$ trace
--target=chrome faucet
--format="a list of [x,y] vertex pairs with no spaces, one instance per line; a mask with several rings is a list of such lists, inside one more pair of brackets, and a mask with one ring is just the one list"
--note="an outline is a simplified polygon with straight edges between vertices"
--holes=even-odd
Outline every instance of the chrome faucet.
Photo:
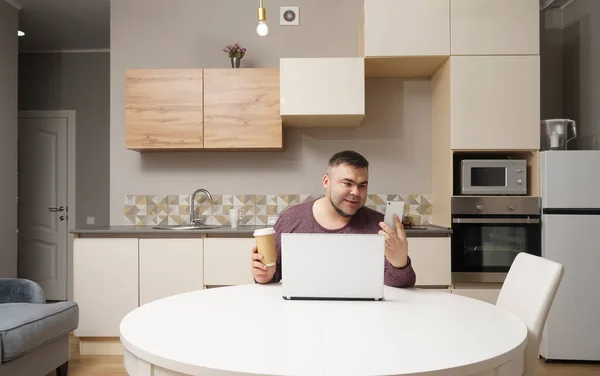
[[203,218],[201,219],[196,219],[195,216],[195,198],[197,194],[201,192],[205,194],[209,200],[212,200],[211,194],[205,189],[201,188],[194,191],[191,197],[190,218],[190,225],[194,226],[203,224],[204,220]]

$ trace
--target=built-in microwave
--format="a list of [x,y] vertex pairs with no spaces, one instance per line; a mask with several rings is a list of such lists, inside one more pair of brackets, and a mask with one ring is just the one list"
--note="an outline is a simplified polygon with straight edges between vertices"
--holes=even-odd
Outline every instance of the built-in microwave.
[[463,159],[461,162],[461,177],[460,194],[465,195],[527,195],[527,161],[524,159]]

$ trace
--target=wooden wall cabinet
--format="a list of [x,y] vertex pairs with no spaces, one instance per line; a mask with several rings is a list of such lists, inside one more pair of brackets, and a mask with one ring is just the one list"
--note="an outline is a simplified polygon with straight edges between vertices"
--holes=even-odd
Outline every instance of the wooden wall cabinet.
[[538,0],[451,0],[451,55],[539,55],[539,37],[540,13]]
[[244,69],[147,69],[126,71],[125,109],[126,148],[138,151],[167,150],[217,150],[282,149],[282,126],[279,108],[279,69],[246,68]]
[[188,149],[203,148],[203,69],[142,69],[126,71],[125,102],[126,148],[134,150]]
[[252,68],[250,69],[204,69],[204,149],[279,149],[283,148],[282,139],[282,122],[280,114],[280,78],[279,69],[265,68]]
[[364,58],[359,58],[280,58],[281,88],[280,98],[281,106],[281,114],[284,126],[307,127],[354,127],[359,126],[365,115],[365,91]]

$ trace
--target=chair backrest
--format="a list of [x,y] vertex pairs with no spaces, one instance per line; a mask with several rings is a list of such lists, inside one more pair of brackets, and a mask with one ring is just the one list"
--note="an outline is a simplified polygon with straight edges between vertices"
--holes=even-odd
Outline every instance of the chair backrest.
[[525,366],[523,376],[536,376],[540,343],[545,323],[563,275],[563,266],[559,263],[523,252],[520,252],[513,262],[497,299],[496,306],[500,307],[515,314],[524,322],[528,329],[528,342],[525,353]]

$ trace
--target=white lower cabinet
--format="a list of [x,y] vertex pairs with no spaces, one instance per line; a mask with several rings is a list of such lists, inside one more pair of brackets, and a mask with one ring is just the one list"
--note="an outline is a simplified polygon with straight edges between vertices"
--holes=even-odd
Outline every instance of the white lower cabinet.
[[120,322],[128,313],[138,307],[138,238],[78,238],[74,240],[73,263],[73,273],[74,301],[79,305],[79,324],[73,335],[80,337],[118,337]]
[[[128,313],[140,306],[161,298],[214,286],[228,286],[254,283],[251,273],[251,260],[252,248],[255,244],[254,238],[75,238],[74,243],[73,269],[74,299],[79,305],[80,313],[79,325],[74,334],[78,337],[119,337],[120,322]],[[430,238],[410,237],[409,242],[409,252],[417,277],[416,285],[431,288],[439,288],[444,291],[444,286],[451,286],[450,251],[450,237]]]
[[416,274],[416,287],[423,286],[447,286],[451,285],[451,250],[450,237],[408,237],[409,255]]
[[254,238],[206,238],[204,241],[204,284],[207,286],[224,286],[231,285],[250,284],[254,282],[251,272],[251,262],[252,248],[255,244]]
[[500,291],[500,287],[496,287],[484,288],[486,287],[471,288],[467,287],[467,288],[456,287],[452,289],[452,293],[455,294],[468,297],[495,305],[497,301]]
[[139,302],[140,306],[158,299],[191,291],[202,290],[204,286],[203,277],[203,239],[199,238],[192,239],[139,239]]

